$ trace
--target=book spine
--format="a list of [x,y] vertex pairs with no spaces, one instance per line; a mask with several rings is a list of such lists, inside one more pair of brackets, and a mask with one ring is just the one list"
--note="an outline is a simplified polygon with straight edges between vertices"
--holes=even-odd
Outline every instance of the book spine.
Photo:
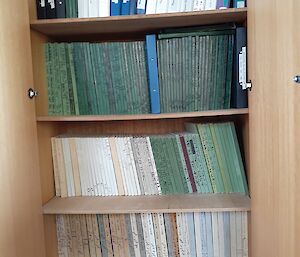
[[168,5],[168,1],[170,0],[157,0],[156,13],[167,13]]
[[122,0],[111,0],[111,16],[117,16],[121,15]]
[[121,15],[129,15],[130,13],[130,0],[122,0]]
[[145,14],[146,12],[146,0],[138,0],[137,3],[137,14]]
[[40,19],[45,19],[46,17],[46,1],[48,0],[36,0],[37,14],[37,18]]
[[52,19],[56,18],[56,7],[55,0],[45,0],[47,1],[46,4],[46,18],[48,19]]
[[88,18],[89,16],[89,1],[85,0],[78,0],[78,18]]
[[137,14],[137,0],[130,0],[130,13],[128,14],[133,15]]
[[88,8],[89,12],[87,13],[89,13],[88,17],[92,18],[95,17],[99,17],[99,0],[87,0],[89,1]]
[[99,17],[106,17],[110,16],[110,0],[98,0],[99,2]]
[[189,12],[193,11],[194,3],[195,0],[185,0],[185,10],[183,11],[188,12]]
[[157,55],[156,42],[156,35],[147,35],[146,38],[146,47],[147,59],[147,63],[149,82],[150,101],[151,103],[151,112],[155,114],[159,114],[160,112],[160,97],[159,90],[158,69]]
[[157,1],[155,0],[147,0],[146,9],[146,14],[155,14],[156,10]]
[[246,7],[246,3],[245,0],[234,0],[233,7],[236,8],[245,8]]
[[56,10],[56,18],[66,18],[66,0],[55,0]]

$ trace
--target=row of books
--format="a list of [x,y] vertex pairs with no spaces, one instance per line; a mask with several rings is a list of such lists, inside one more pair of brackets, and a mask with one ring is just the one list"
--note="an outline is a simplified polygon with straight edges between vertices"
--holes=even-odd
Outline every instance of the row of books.
[[246,178],[242,159],[234,124],[229,122],[228,123],[186,124],[191,133],[174,134],[154,136],[135,136],[101,137],[97,136],[91,137],[83,137],[61,136],[52,138],[52,146],[56,195],[63,197],[81,196],[146,195],[200,193],[228,193],[235,192],[248,193]]
[[56,218],[58,245],[58,256],[63,257],[71,257],[75,256],[82,257],[210,257],[214,256],[221,257],[237,256],[242,257],[248,257],[248,239],[247,212],[217,212],[215,213],[183,213],[161,214],[143,214],[77,215],[58,215]]
[[233,0],[233,4],[230,0],[37,0],[37,15],[38,19],[67,18],[81,18],[102,17],[124,15],[147,14],[164,13],[187,12],[219,9],[228,8],[232,6],[235,8],[241,8],[245,7],[245,0]]
[[216,25],[218,26],[178,29],[168,29],[157,35],[146,35],[146,41],[94,43],[46,43],[45,48],[45,54],[48,88],[49,115],[89,115],[153,113],[182,112],[247,107],[247,92],[240,87],[239,52],[245,44],[246,38],[246,28],[237,28],[233,25]]

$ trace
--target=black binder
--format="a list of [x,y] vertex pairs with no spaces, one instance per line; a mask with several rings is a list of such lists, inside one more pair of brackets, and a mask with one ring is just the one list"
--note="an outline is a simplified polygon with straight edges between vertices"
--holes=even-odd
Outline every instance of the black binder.
[[40,19],[45,19],[46,17],[46,1],[48,0],[36,0],[37,14],[37,18]]
[[55,0],[56,8],[56,18],[66,18],[66,0]]
[[47,19],[52,19],[56,18],[56,7],[55,0],[46,0],[46,15]]

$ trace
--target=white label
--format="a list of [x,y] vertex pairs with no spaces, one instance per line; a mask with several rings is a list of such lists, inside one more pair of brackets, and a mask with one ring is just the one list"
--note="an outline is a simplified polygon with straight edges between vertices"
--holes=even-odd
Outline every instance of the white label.
[[51,0],[50,3],[51,10],[52,9],[56,8],[55,7],[55,0]]
[[239,82],[243,90],[244,90],[250,87],[249,86],[247,82],[247,56],[246,47],[242,47],[242,51],[239,54]]
[[45,7],[45,0],[41,0],[40,2],[40,6],[43,7]]

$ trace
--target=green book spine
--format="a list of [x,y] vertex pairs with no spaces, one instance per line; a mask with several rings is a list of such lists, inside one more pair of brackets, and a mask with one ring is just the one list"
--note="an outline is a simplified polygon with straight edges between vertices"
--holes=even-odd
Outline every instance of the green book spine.
[[218,163],[216,155],[215,149],[212,138],[209,128],[209,124],[198,124],[198,129],[203,149],[208,169],[214,193],[222,193],[225,191],[221,173]]
[[170,173],[169,174],[170,168],[170,164],[165,151],[166,147],[166,139],[161,137],[150,137],[150,140],[154,158],[160,183],[162,194],[173,194],[173,188],[172,177]]
[[126,64],[128,68],[128,78],[129,80],[127,85],[130,102],[129,106],[131,107],[131,112],[132,114],[136,114],[140,113],[140,101],[138,93],[138,79],[139,75],[136,64],[136,55],[134,47],[134,42],[129,42],[123,45],[124,48],[125,56],[127,64]]
[[59,71],[60,83],[62,98],[63,115],[70,115],[71,113],[71,108],[69,90],[68,80],[67,71],[67,66],[65,50],[65,45],[64,43],[60,43],[59,45],[58,43],[59,63]]
[[73,43],[74,55],[74,61],[75,73],[77,92],[78,98],[79,114],[81,115],[85,115],[89,114],[88,109],[88,105],[87,92],[85,86],[86,80],[87,82],[86,75],[85,63],[84,52],[84,43]]
[[211,59],[212,65],[212,82],[211,87],[212,89],[210,98],[209,109],[212,110],[216,109],[216,105],[217,99],[216,100],[217,90],[217,84],[220,82],[218,77],[217,76],[218,66],[218,62],[220,62],[219,55],[219,40],[220,36],[214,36],[213,38],[212,36],[213,50],[214,48],[213,54]]
[[193,193],[193,192],[190,179],[188,172],[188,171],[182,148],[179,135],[176,135],[176,147],[179,149],[175,151],[178,152],[179,156],[177,156],[178,160],[182,163],[178,166],[180,166],[183,168],[179,171],[183,173],[182,175],[184,180],[184,184],[185,182],[187,186],[187,193]]
[[225,154],[223,149],[222,142],[220,137],[218,127],[221,125],[217,124],[209,124],[210,131],[212,136],[213,143],[215,148],[215,150],[219,165],[221,174],[222,175],[222,179],[224,186],[225,192],[228,193],[233,192],[233,191],[230,178],[229,175],[230,171],[227,168],[227,164],[225,158],[224,159]]
[[53,51],[52,49],[53,45],[48,43],[44,45],[44,50],[46,67],[47,81],[48,102],[48,113],[49,115],[53,115],[55,106],[53,105],[55,104],[54,99],[54,94],[53,75],[53,66],[55,66],[51,63],[54,61],[53,58]]
[[166,81],[165,74],[166,76],[165,69],[165,64],[164,45],[164,41],[162,40],[158,40],[157,42],[158,60],[158,66],[159,82],[160,98],[161,112],[165,112],[165,105],[164,107],[165,99],[165,85]]
[[[71,115],[75,115],[76,113],[75,106],[75,102],[73,88],[73,75],[75,79],[75,75],[76,74],[72,74],[71,68],[72,70],[73,64],[70,62],[72,61],[70,58],[69,44],[65,44],[65,55],[67,74],[66,72],[67,78],[68,88],[69,92],[70,108],[70,113]],[[77,98],[77,93],[76,96]]]
[[75,112],[74,114],[79,115],[79,109],[78,96],[76,82],[75,70],[74,61],[74,49],[73,44],[68,44],[66,45],[67,57],[68,61],[70,68],[69,66],[70,72],[70,77],[71,81],[70,82],[72,86],[73,98],[74,102]]
[[248,190],[247,181],[246,179],[244,167],[238,141],[234,124],[232,123],[233,122],[229,123],[229,131],[228,135],[231,140],[232,144],[233,153],[235,166],[236,168],[236,175],[238,180],[240,191],[240,192],[248,194]]
[[187,134],[184,136],[192,169],[193,174],[197,189],[197,192],[202,193],[212,193],[213,191],[205,158],[198,132],[195,132],[198,134]]
[[189,193],[189,190],[188,183],[186,175],[187,173],[186,166],[182,158],[182,149],[178,147],[178,143],[177,140],[179,140],[179,136],[177,136],[175,135],[170,138],[172,142],[170,143],[172,143],[171,147],[173,156],[172,156],[174,161],[173,163],[174,169],[173,169],[175,176],[176,174],[177,182],[181,191],[178,190],[178,193]]
[[145,41],[139,41],[137,42],[138,46],[138,53],[139,67],[140,72],[139,75],[140,81],[139,85],[140,95],[140,99],[141,113],[146,113],[144,114],[150,113],[150,102],[149,89],[147,77],[146,57]]
[[109,43],[103,43],[102,45],[103,51],[104,69],[105,67],[104,73],[105,71],[106,82],[108,91],[108,95],[110,114],[115,114],[116,112],[116,103],[115,99],[113,86],[112,71],[110,61],[109,47]]
[[230,108],[231,94],[232,79],[233,63],[233,55],[234,39],[234,35],[229,35],[228,46],[227,66],[227,70],[226,77],[225,81],[226,81],[225,91],[224,102],[224,109],[226,109]]

